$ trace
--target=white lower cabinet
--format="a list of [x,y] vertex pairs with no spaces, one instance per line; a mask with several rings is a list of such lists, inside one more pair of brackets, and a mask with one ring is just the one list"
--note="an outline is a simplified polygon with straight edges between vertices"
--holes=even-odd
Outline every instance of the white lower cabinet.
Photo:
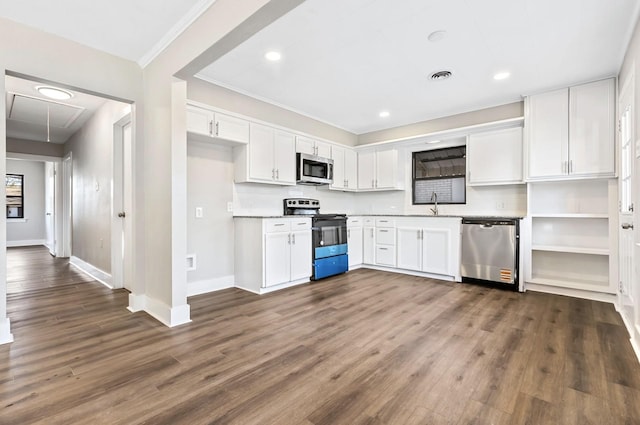
[[350,269],[359,266],[363,263],[363,223],[361,217],[348,217],[347,226],[348,257],[348,264]]
[[370,217],[364,217],[363,220],[363,264],[367,264],[371,265],[375,264],[375,220]]
[[375,239],[375,264],[381,266],[396,267],[396,240],[395,219],[383,217],[381,218],[376,218]]
[[235,229],[235,286],[256,293],[264,293],[309,281],[312,269],[312,251],[311,218],[261,218],[237,217],[234,219]]
[[461,218],[453,217],[428,217],[426,218],[400,218],[396,220],[397,242],[397,268],[451,277],[460,282]]

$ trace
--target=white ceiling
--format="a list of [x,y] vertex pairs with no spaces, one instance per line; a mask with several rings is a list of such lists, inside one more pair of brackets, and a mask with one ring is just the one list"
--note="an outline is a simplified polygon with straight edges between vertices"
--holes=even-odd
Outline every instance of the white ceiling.
[[216,0],[108,0],[55,0],[0,0],[0,16],[80,43],[111,54],[137,62],[144,66],[186,27]]
[[[307,0],[298,7],[198,74],[202,78],[304,114],[358,134],[520,100],[522,95],[614,75],[618,73],[628,41],[638,15],[640,0],[628,0]],[[86,1],[76,0],[0,0],[0,16],[46,31],[145,65],[215,0],[135,0]],[[455,75],[447,81],[431,82],[428,78],[431,72],[450,69]],[[264,53],[271,48],[281,50],[284,59],[277,63],[264,61]],[[428,41],[427,36],[436,29],[448,31],[445,39],[435,43]],[[508,80],[494,81],[492,76],[503,69],[512,72]],[[387,119],[377,116],[382,109],[391,112]]]
[[[288,108],[358,134],[521,100],[522,95],[600,78],[617,75],[637,17],[639,1],[635,0],[362,0],[307,0],[301,5],[199,73],[201,78]],[[440,70],[451,70],[454,77],[445,81],[429,81],[429,74]],[[265,52],[272,49],[282,52],[282,60],[276,63],[264,60]],[[427,36],[435,30],[446,30],[447,36],[441,42],[429,42]],[[504,69],[512,74],[508,80],[495,81],[492,75]],[[378,116],[381,110],[389,110],[390,116],[383,119]]]

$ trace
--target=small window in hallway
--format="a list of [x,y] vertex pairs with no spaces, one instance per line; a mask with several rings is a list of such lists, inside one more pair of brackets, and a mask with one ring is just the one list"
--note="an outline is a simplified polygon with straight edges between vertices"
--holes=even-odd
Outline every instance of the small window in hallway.
[[24,189],[23,191],[24,176],[17,174],[6,174],[6,218],[24,218]]

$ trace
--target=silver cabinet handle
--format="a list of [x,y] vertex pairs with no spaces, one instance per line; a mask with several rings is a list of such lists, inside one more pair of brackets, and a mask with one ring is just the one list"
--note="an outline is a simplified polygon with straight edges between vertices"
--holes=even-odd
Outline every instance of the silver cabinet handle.
[[291,244],[291,234],[288,234],[288,244]]
[[623,223],[622,225],[621,223],[621,228],[626,230],[629,229],[634,229],[634,225],[631,223]]
[[216,122],[215,129],[215,135],[218,136],[219,134],[219,122]]
[[347,237],[350,238],[351,237],[350,233],[350,229],[347,229]]
[[295,234],[293,234],[291,235],[292,239],[292,244],[295,244]]
[[275,224],[273,225],[275,226],[284,226],[284,223],[277,223]]
[[379,232],[387,233],[389,231],[385,229],[379,229],[378,228]]
[[213,122],[211,119],[208,124],[209,130],[209,134],[212,135],[213,135]]
[[371,236],[373,239],[374,235],[374,231],[372,227],[371,229]]
[[388,250],[388,248],[384,247],[378,247],[379,250]]
[[375,180],[372,179],[372,183],[371,187],[374,188],[375,188]]
[[417,232],[417,237],[418,239],[422,239],[422,232],[423,231],[419,230]]
[[276,169],[275,172],[275,179],[278,180],[279,180],[279,169]]
[[573,162],[571,159],[569,162],[569,173],[573,173]]

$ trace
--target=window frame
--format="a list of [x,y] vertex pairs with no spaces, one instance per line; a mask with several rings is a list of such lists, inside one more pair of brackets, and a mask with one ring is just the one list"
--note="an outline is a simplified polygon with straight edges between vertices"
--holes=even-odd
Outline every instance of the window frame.
[[[5,189],[6,211],[6,220],[19,219],[25,219],[24,212],[25,207],[24,202],[24,174],[6,173],[5,178]],[[7,194],[7,190],[8,184],[7,180],[9,176],[15,177],[19,177],[21,182],[20,189],[20,196],[10,195]],[[9,216],[9,203],[7,202],[10,198],[12,199],[19,198],[21,207],[19,208],[20,214],[19,216]]]
[[[412,173],[412,205],[433,205],[437,202],[428,201],[430,202],[416,202],[415,196],[416,186],[416,181],[440,180],[447,179],[462,178],[464,182],[464,202],[445,202],[437,201],[438,205],[467,205],[467,172],[466,153],[467,147],[465,143],[461,145],[455,145],[432,149],[424,149],[417,151],[412,151],[411,171]],[[465,152],[463,158],[465,158],[465,173],[460,176],[430,177],[420,178],[416,178],[416,155],[426,152],[442,150],[455,149],[457,148],[464,148]]]

